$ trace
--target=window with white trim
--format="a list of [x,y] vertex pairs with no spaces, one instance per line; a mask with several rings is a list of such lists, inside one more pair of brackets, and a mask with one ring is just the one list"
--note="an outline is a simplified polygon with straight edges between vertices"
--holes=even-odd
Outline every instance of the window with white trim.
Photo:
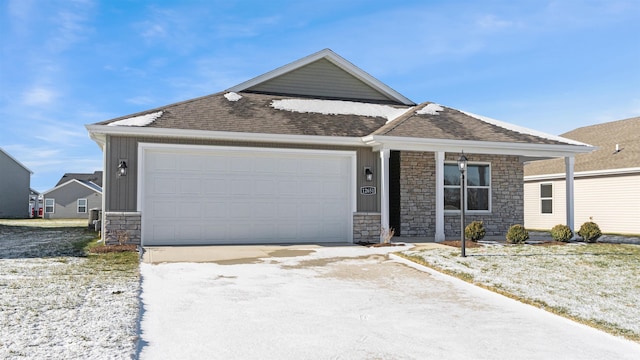
[[55,199],[47,198],[45,200],[45,213],[54,213],[55,205]]
[[[477,163],[473,164],[469,163],[465,175],[466,188],[465,205],[465,211],[478,212],[491,212],[491,173],[490,164]],[[460,211],[460,172],[457,163],[444,163],[444,195],[445,211]]]
[[77,202],[77,212],[80,213],[87,213],[87,199],[78,199]]
[[550,182],[545,184],[540,184],[540,206],[541,214],[553,214],[553,186]]

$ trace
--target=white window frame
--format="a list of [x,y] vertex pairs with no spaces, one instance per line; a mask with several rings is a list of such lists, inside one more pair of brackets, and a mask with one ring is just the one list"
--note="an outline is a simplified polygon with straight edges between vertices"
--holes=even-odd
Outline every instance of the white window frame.
[[[55,199],[53,198],[45,198],[44,203],[44,212],[47,213],[55,213]],[[51,207],[51,211],[47,211],[48,207]],[[51,205],[46,204],[50,201],[51,203]]]
[[[86,198],[81,198],[83,199],[77,199],[77,213],[87,213],[88,203],[88,202]],[[84,211],[80,211],[81,206],[85,207],[84,208]],[[84,201],[84,205],[80,205],[81,200],[82,201]]]
[[[543,215],[553,215],[554,211],[553,203],[554,201],[554,190],[553,183],[540,183],[539,186],[539,191],[540,198],[539,196],[540,214]],[[542,186],[548,186],[546,185],[551,186],[551,196],[549,197],[543,197],[542,190]],[[542,204],[544,200],[549,201],[551,201],[551,212],[545,213],[547,212],[543,212],[543,208]]]
[[[468,176],[466,171],[465,173],[465,188],[467,192],[465,199],[465,213],[474,214],[492,214],[492,168],[490,162],[468,162],[467,169],[473,166],[487,166],[489,170],[489,186],[468,186]],[[488,210],[468,210],[468,193],[469,189],[475,189],[488,189]],[[455,188],[460,193],[460,185],[443,185],[444,188]],[[446,161],[444,165],[455,166],[457,170],[458,166],[457,162],[451,161]],[[450,210],[444,209],[445,213],[448,214],[460,213],[460,210]],[[447,192],[443,191],[443,197],[445,193]]]

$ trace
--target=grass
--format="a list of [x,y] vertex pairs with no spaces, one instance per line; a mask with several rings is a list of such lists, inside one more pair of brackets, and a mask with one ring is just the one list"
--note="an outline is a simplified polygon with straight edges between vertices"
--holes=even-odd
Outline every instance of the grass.
[[137,252],[93,254],[89,253],[90,248],[97,246],[97,233],[88,231],[86,221],[28,220],[0,220],[0,358],[13,357],[38,358],[104,358],[106,353],[115,359],[129,359],[135,351],[136,323],[138,312],[139,280],[138,256]]
[[459,251],[452,251],[446,248],[403,252],[400,256],[484,288],[616,335],[640,342],[640,292],[640,246],[619,244],[572,244],[561,246],[534,246],[528,245],[506,246],[484,246],[480,248],[467,249],[467,258],[459,257]]

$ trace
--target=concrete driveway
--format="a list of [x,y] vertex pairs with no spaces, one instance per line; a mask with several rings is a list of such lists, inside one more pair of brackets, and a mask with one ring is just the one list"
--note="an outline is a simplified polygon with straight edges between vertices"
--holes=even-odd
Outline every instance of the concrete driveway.
[[218,263],[186,263],[142,264],[141,359],[492,359],[637,359],[640,355],[640,345],[607,334],[481,289],[447,276],[391,258],[386,253],[404,248],[384,248],[299,246],[294,248],[268,248],[264,258],[248,257],[242,251],[237,262],[225,255]]

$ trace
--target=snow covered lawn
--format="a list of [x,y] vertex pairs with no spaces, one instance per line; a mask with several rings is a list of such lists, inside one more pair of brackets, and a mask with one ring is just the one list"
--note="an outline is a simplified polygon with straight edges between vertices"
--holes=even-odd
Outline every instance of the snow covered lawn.
[[399,247],[371,248],[353,246],[313,248],[311,255],[265,258],[260,261],[234,264],[190,263],[141,264],[142,286],[141,359],[481,359],[638,359],[640,345],[571,321],[424,268],[417,269],[387,257],[386,252],[403,250]]
[[70,224],[53,221],[12,221],[0,220],[0,359],[22,358],[35,359],[129,359],[135,352],[137,329],[139,279],[137,266],[131,266],[131,261],[118,261],[117,255],[107,259],[103,256],[85,257],[80,247],[97,234],[84,231],[86,219],[81,227],[64,227]]
[[404,254],[417,257],[428,265],[472,282],[521,299],[564,316],[579,320],[617,335],[622,335],[640,342],[640,245],[593,244],[574,243],[560,246],[533,246],[529,245],[513,246],[489,245],[479,248],[467,249],[467,258],[460,257],[460,249],[455,248],[405,252]]

